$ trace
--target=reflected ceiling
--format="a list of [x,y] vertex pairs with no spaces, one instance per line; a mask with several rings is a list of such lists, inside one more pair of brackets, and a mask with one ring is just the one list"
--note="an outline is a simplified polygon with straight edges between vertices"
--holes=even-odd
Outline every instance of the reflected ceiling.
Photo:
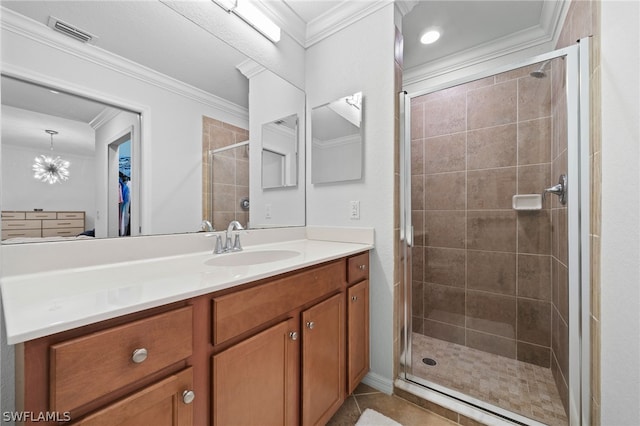
[[[248,108],[248,81],[235,67],[247,59],[244,55],[185,18],[163,3],[156,1],[82,1],[72,0],[20,1],[3,0],[1,4],[46,26],[50,15],[98,37],[93,45],[227,100],[237,105]],[[217,8],[211,1],[210,7]]]

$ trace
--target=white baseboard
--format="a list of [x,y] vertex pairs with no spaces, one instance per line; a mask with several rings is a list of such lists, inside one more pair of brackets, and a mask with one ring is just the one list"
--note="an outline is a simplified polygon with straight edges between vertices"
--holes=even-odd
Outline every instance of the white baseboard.
[[361,382],[374,388],[379,391],[389,395],[393,394],[393,380],[384,377],[370,371],[364,378]]

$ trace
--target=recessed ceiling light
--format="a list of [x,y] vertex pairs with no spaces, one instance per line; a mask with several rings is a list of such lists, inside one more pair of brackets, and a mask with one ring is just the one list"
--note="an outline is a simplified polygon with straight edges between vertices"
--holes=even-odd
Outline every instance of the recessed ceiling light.
[[433,43],[439,39],[440,37],[440,32],[436,30],[430,30],[425,33],[421,36],[420,41],[423,44],[429,44]]
[[55,94],[59,94],[59,92],[55,90],[51,89],[50,90],[49,89],[50,93]]

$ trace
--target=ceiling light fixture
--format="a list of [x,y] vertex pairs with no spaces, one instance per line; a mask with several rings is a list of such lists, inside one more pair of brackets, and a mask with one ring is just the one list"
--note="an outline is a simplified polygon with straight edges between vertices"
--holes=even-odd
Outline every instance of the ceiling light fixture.
[[279,42],[281,37],[281,29],[262,12],[257,8],[248,0],[211,0],[226,11],[230,13],[232,12],[264,36],[274,43]]
[[425,33],[421,36],[420,41],[423,44],[431,44],[438,40],[440,37],[440,32],[436,30],[430,30]]
[[[55,159],[51,156],[41,155],[36,157],[32,168],[34,172],[34,178],[46,183],[52,184],[68,180],[69,176],[69,172],[68,169],[70,164],[67,160],[62,160],[58,155]],[[53,136],[58,134],[58,132],[54,130],[46,130],[44,131],[50,135],[51,141],[50,149],[53,151]]]

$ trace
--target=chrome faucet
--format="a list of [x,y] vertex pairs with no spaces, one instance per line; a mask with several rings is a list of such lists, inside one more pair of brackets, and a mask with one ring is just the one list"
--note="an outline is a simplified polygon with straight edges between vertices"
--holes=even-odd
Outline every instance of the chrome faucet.
[[213,232],[214,230],[214,229],[210,221],[206,220],[203,220],[200,227],[200,231],[203,232]]
[[216,241],[215,245],[214,254],[219,254],[228,252],[233,251],[241,251],[242,249],[240,239],[240,235],[236,233],[234,241],[232,244],[232,232],[235,230],[244,230],[244,227],[236,220],[234,220],[229,223],[225,236],[225,241],[223,245],[220,235],[216,236]]
[[244,227],[236,220],[229,223],[226,233],[225,248],[226,251],[241,251],[242,249],[240,241],[240,235],[236,233],[233,245],[232,247],[231,242],[231,234],[233,230],[244,230]]

